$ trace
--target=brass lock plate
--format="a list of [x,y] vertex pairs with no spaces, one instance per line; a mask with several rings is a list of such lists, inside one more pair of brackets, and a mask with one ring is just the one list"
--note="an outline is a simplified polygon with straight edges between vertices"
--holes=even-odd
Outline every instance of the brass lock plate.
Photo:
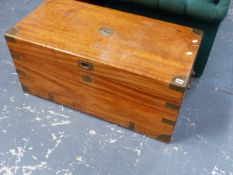
[[78,63],[81,68],[87,70],[93,70],[94,68],[93,64],[86,61],[79,60]]

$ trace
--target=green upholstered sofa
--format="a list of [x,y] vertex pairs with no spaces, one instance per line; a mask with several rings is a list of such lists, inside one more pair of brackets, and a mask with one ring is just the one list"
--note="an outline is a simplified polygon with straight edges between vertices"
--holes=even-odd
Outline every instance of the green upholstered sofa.
[[194,28],[200,29],[204,31],[204,35],[203,39],[194,67],[195,74],[197,77],[201,76],[204,70],[206,64],[220,23],[226,15],[229,7],[230,0],[105,0],[105,6],[112,8],[129,12],[154,18],[166,21],[188,26]]

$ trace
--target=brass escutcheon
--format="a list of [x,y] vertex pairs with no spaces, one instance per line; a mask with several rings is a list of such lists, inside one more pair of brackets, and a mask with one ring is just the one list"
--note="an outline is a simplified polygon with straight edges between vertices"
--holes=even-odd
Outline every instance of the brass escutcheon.
[[79,66],[83,69],[89,70],[93,70],[94,68],[93,64],[86,61],[80,60],[78,62]]
[[101,27],[99,30],[100,34],[106,36],[111,36],[113,33],[113,29],[105,27]]

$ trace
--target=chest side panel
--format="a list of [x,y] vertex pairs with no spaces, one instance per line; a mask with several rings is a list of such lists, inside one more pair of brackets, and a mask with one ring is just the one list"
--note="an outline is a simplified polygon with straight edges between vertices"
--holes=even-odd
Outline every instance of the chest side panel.
[[[159,139],[160,135],[167,135],[171,136],[178,114],[178,109],[166,108],[166,102],[164,101],[132,89],[116,84],[101,77],[92,74],[88,71],[80,70],[76,61],[76,69],[69,66],[72,62],[59,63],[55,61],[60,53],[49,48],[39,47],[20,41],[8,42],[20,81],[24,90],[32,94],[70,107],[95,116],[102,119],[118,124],[125,127],[130,128],[143,133],[151,137]],[[29,48],[28,53],[26,48]]]

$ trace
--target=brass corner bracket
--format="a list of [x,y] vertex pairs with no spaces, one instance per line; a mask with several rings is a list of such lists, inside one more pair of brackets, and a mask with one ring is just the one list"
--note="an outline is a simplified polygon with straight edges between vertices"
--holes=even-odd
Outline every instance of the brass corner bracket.
[[170,83],[169,88],[179,92],[184,92],[186,88],[187,80],[188,79],[184,76],[177,76],[173,78]]
[[157,139],[165,143],[169,143],[171,140],[172,136],[170,135],[159,135],[158,134]]
[[179,111],[180,108],[181,107],[177,105],[169,102],[166,102],[165,104],[165,108],[176,111]]
[[15,37],[19,31],[16,27],[13,27],[11,28],[7,31],[6,31],[4,35],[7,41],[11,42],[15,42]]
[[202,30],[195,28],[193,28],[192,31],[194,34],[201,36],[203,36],[204,32]]
[[175,126],[176,122],[177,121],[173,121],[166,118],[162,118],[161,121],[162,122],[165,124],[166,124],[170,125]]

